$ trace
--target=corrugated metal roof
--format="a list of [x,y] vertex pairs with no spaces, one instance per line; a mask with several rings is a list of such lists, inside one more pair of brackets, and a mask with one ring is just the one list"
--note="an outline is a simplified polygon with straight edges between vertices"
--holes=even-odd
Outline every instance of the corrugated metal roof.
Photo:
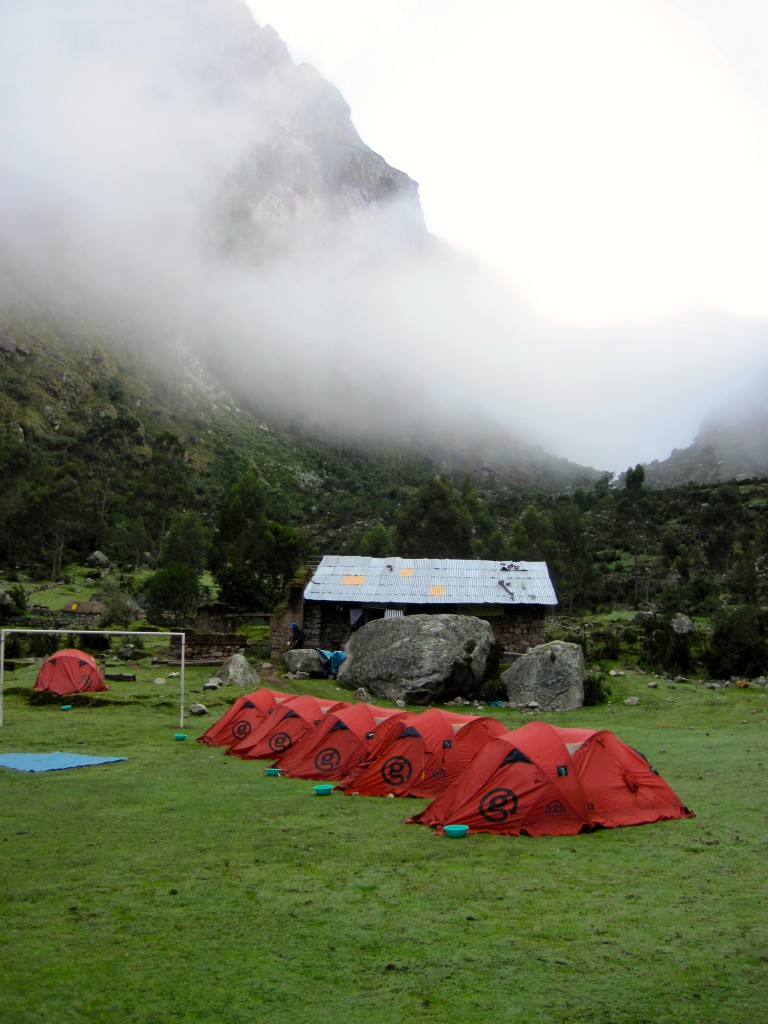
[[513,562],[437,559],[376,558],[361,556],[324,556],[304,592],[305,600],[328,601],[366,605],[450,604],[463,605],[481,604],[500,605],[557,605],[557,600],[545,562]]

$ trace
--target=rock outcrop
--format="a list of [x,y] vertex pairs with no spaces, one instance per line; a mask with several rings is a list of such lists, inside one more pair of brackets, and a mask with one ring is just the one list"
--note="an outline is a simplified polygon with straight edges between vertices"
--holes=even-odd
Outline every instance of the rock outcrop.
[[239,654],[233,654],[221,667],[216,674],[216,678],[220,679],[222,683],[233,683],[241,687],[254,688],[260,686],[260,677],[243,655]]
[[536,705],[541,709],[549,711],[574,709],[584,705],[584,683],[586,675],[582,649],[579,645],[560,641],[554,641],[533,648],[519,659],[502,674],[501,678],[506,687],[510,706],[520,708]]
[[425,705],[476,692],[482,680],[494,638],[490,624],[476,617],[446,614],[422,615],[374,620],[354,634],[347,647],[347,657],[339,669],[338,678],[343,685],[352,689],[363,688],[377,697],[414,704]]

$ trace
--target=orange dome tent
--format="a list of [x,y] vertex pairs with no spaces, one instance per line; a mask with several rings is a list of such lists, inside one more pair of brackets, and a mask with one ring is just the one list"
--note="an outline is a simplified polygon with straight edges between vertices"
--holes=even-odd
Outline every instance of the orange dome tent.
[[241,757],[246,760],[257,759],[275,759],[319,728],[328,712],[347,706],[347,702],[329,700],[308,695],[300,695],[278,707],[276,711],[262,721],[249,736],[232,744],[225,753],[229,755]]
[[342,778],[338,788],[346,792],[375,796],[413,796],[432,797],[447,787],[454,777],[458,776],[476,753],[497,732],[505,731],[503,726],[494,719],[482,716],[460,714],[433,707],[423,712],[409,713],[394,726],[358,767]]
[[211,746],[229,746],[248,737],[263,725],[265,719],[282,705],[296,698],[292,695],[268,688],[262,688],[248,694],[240,696],[234,703],[202,736],[198,737],[198,742]]
[[379,740],[393,719],[402,718],[407,714],[404,710],[383,708],[360,702],[328,712],[318,730],[310,737],[292,747],[278,758],[275,765],[289,777],[328,780],[338,780],[349,771],[354,770]]
[[103,691],[108,689],[95,661],[91,655],[76,649],[63,649],[46,658],[38,674],[34,689],[38,691],[45,691],[62,696],[78,692]]
[[642,755],[608,731],[555,727],[543,722],[533,722],[487,741],[463,773],[425,809],[408,821],[441,828],[449,824],[467,824],[470,832],[487,832],[520,835],[570,835],[603,827],[618,827],[694,816]]

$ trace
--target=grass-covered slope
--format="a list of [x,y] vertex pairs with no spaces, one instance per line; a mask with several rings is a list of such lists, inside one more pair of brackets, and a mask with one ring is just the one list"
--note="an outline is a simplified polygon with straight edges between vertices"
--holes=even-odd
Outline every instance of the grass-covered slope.
[[[0,751],[70,751],[128,757],[123,763],[32,776],[0,768],[5,936],[0,948],[4,1019],[19,1024],[87,1024],[109,1020],[249,1023],[268,1018],[278,1024],[428,1022],[559,1024],[693,1024],[758,1019],[766,1002],[765,835],[762,810],[767,697],[761,689],[710,690],[694,684],[647,686],[648,677],[628,675],[615,680],[612,704],[556,715],[556,724],[608,728],[646,754],[696,818],[570,837],[532,839],[476,835],[452,841],[401,820],[426,802],[344,796],[314,797],[312,782],[265,777],[264,762],[246,762],[194,742],[235,694],[201,694],[207,670],[188,670],[188,697],[210,703],[210,717],[186,719],[187,741],[178,743],[178,679],[155,685],[162,668],[141,663],[135,683],[114,683],[101,707],[32,706],[23,694],[34,684],[35,665],[6,675],[5,724],[0,731]],[[342,697],[331,682],[280,683]],[[511,727],[526,720],[519,713],[493,710]],[[635,708],[622,704],[630,694],[641,697]]]

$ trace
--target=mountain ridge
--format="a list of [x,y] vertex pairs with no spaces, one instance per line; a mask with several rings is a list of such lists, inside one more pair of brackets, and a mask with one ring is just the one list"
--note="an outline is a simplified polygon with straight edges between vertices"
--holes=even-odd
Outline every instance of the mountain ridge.
[[[61,381],[41,380],[31,389],[28,409],[12,396],[24,395],[25,356],[35,330],[57,350],[89,345],[112,358],[114,379],[132,358],[136,399],[162,377],[157,393],[182,403],[177,384],[196,376],[226,410],[232,426],[273,422],[287,438],[372,451],[391,445],[438,470],[468,473],[499,486],[572,487],[601,474],[546,452],[529,428],[529,410],[539,404],[535,380],[500,398],[491,348],[479,345],[494,318],[483,321],[464,288],[470,269],[427,231],[415,181],[364,144],[340,91],[308,64],[295,64],[285,43],[270,26],[260,26],[240,0],[135,0],[115,0],[108,11],[90,10],[86,24],[89,53],[101,59],[82,62],[81,41],[64,34],[49,51],[41,29],[40,51],[52,59],[41,84],[28,82],[52,108],[39,128],[40,161],[33,180],[10,179],[7,231],[0,235],[1,292],[9,400],[3,405],[5,429],[45,438],[56,420],[65,424],[78,394]],[[204,464],[209,451],[203,442],[194,457]],[[78,376],[63,356],[61,375]],[[649,479],[667,472],[651,463]],[[170,425],[178,410],[156,418]]]

